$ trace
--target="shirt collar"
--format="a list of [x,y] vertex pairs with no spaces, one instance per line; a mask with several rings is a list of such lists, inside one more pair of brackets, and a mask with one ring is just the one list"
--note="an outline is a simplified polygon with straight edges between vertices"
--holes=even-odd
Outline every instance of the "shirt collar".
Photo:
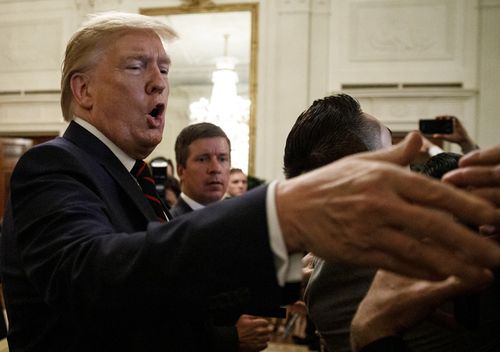
[[180,197],[194,210],[196,210],[201,209],[205,207],[204,205],[197,202],[186,195],[185,193],[181,192],[181,193]]
[[120,161],[129,172],[131,171],[134,165],[136,160],[130,157],[110,140],[101,132],[94,126],[85,120],[76,116],[74,116],[73,120],[92,134],[107,146]]

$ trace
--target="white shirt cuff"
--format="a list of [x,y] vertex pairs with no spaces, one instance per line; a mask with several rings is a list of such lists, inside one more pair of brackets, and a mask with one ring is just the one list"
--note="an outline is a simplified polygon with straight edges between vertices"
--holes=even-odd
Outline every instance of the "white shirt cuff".
[[266,208],[268,227],[270,246],[274,256],[274,261],[278,285],[283,286],[288,282],[297,282],[302,280],[302,264],[301,260],[303,256],[300,252],[289,256],[283,237],[277,214],[275,198],[275,189],[278,181],[272,181],[268,187],[266,197]]
[[428,153],[431,157],[441,153],[445,151],[437,145],[433,145],[428,149]]

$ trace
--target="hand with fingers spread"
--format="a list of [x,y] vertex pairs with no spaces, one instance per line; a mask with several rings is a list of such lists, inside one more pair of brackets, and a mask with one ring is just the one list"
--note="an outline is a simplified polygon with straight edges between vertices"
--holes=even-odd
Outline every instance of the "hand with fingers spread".
[[465,128],[457,117],[450,115],[441,115],[436,117],[437,120],[452,120],[453,124],[453,133],[449,134],[433,134],[432,137],[438,139],[442,139],[460,145],[463,153],[467,153],[471,151],[479,148],[475,142],[471,139],[467,132]]
[[238,352],[253,352],[260,351],[268,347],[267,345],[271,338],[273,328],[266,319],[248,315],[241,315],[236,324],[239,340],[239,345]]
[[401,347],[401,351],[406,351],[401,341],[380,340],[389,337],[399,335],[419,323],[445,301],[455,296],[472,290],[476,290],[489,284],[492,278],[485,277],[484,280],[466,282],[452,276],[442,281],[433,282],[408,278],[379,269],[366,296],[360,304],[351,324],[351,343],[353,351],[358,351],[372,343],[377,344],[378,350],[373,344],[370,351],[386,351],[388,343],[395,343]]
[[389,149],[359,154],[345,158],[309,173],[289,180],[278,185],[276,197],[278,215],[288,249],[294,251],[306,249],[325,259],[366,266],[383,268],[412,276],[435,279],[455,275],[476,280],[490,275],[484,268],[500,265],[500,247],[485,238],[480,238],[460,223],[500,225],[500,211],[484,200],[468,193],[437,181],[411,172],[397,165],[406,165],[420,149],[421,141],[418,134],[412,132],[402,143]]
[[[474,151],[462,157],[459,162],[459,168],[448,173],[443,177],[443,181],[468,190],[471,193],[485,199],[500,208],[500,145],[485,149]],[[492,223],[483,223],[480,230],[488,235],[499,234],[499,226]]]

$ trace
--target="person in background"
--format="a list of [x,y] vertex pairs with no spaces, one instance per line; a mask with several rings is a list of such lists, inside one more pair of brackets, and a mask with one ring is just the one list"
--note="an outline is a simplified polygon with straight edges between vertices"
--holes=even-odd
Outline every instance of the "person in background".
[[[453,133],[449,134],[432,134],[431,137],[435,139],[442,140],[459,145],[463,154],[467,153],[474,150],[479,149],[479,146],[474,142],[461,122],[456,116],[448,115],[440,115],[435,117],[436,120],[451,120],[453,123]],[[444,152],[444,150],[430,141],[424,137],[421,151],[427,153],[431,157],[440,153]]]
[[173,176],[171,176],[167,175],[164,182],[164,192],[165,202],[169,209],[171,209],[178,200],[180,196],[181,192],[180,183],[178,179]]
[[[223,199],[228,183],[230,171],[230,140],[221,128],[213,124],[204,122],[187,126],[179,134],[176,139],[175,148],[177,171],[181,181],[181,193],[178,200],[171,209],[171,213],[175,217],[200,209]],[[267,344],[270,340],[272,331],[267,320],[246,314],[242,315],[231,313],[226,306],[223,312],[213,312],[213,318],[216,325],[213,327],[214,340],[218,349],[222,351],[259,351],[267,348]],[[231,294],[225,297],[225,301],[230,301]],[[225,302],[228,307],[231,303]]]
[[[476,307],[480,313],[480,322],[474,329],[464,331],[474,342],[469,351],[498,351],[500,344],[500,327],[498,313],[500,306],[500,285],[498,281],[500,271],[498,267],[494,272],[490,272],[490,278],[473,284],[464,281],[459,277],[453,276],[441,281],[429,281],[413,279],[385,271],[379,269],[367,294],[359,306],[351,324],[351,344],[354,352],[419,352],[419,349],[412,349],[400,338],[404,332],[420,323],[429,316],[434,316],[434,320],[439,320],[444,324],[457,328],[461,322],[457,318],[436,310],[445,302],[460,296],[469,298],[471,294],[486,295],[480,299],[480,305]],[[454,168],[443,176],[443,181],[458,187],[463,187],[500,207],[500,193],[498,189],[500,182],[496,172],[500,158],[500,146],[473,151],[460,158],[458,168]],[[498,227],[490,226],[490,239],[498,241],[500,233]],[[472,307],[467,307],[470,313],[477,313],[470,311]]]
[[[206,324],[210,297],[227,292],[238,292],[242,311],[257,311],[281,305],[285,283],[300,279],[300,254],[309,250],[324,259],[370,267],[377,267],[420,278],[443,278],[454,274],[470,282],[483,282],[489,275],[488,269],[500,265],[500,246],[480,237],[457,221],[475,224],[500,225],[500,215],[493,205],[470,193],[449,187],[404,169],[421,148],[421,138],[413,132],[400,144],[387,150],[349,157],[290,180],[273,182],[240,196],[170,220],[166,209],[158,208],[144,161],[162,140],[169,90],[170,60],[163,41],[176,36],[172,29],[156,18],[130,13],[108,12],[92,16],[71,37],[65,51],[61,83],[61,110],[68,127],[62,136],[29,149],[18,161],[12,175],[10,192],[2,226],[0,265],[9,323],[8,342],[12,351],[184,351],[210,351],[214,348]],[[442,228],[450,229],[454,236],[443,236]],[[422,243],[422,234],[431,241]]]
[[247,190],[248,186],[248,180],[247,176],[241,169],[237,168],[231,168],[228,186],[226,194],[226,198],[237,196],[244,194]]
[[[387,148],[392,144],[390,131],[374,117],[362,111],[358,102],[349,95],[339,94],[317,100],[298,117],[287,138],[284,156],[284,171],[287,178],[295,177],[349,155],[366,151]],[[345,265],[341,263],[315,259],[314,268],[305,291],[305,300],[310,318],[316,326],[324,344],[329,351],[350,352],[349,327],[357,307],[369,288],[376,269]],[[464,346],[456,343],[454,334],[444,329],[438,329],[427,322],[404,336],[412,345],[424,346],[426,351],[466,351]]]
[[424,163],[419,171],[423,174],[430,176],[437,179],[441,179],[446,173],[457,168],[458,168],[460,158],[463,156],[460,154],[449,152],[442,152],[431,157]]

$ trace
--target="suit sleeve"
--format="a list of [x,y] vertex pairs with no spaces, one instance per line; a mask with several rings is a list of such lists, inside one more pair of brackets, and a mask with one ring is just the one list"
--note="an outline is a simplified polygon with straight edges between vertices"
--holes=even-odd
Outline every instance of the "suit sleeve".
[[397,336],[389,336],[377,340],[367,345],[358,352],[413,352],[405,343],[401,337]]
[[239,308],[249,311],[274,307],[280,303],[280,290],[276,280],[273,261],[268,239],[265,206],[266,189],[262,188],[243,196],[185,215],[166,224],[150,223],[147,228],[130,230],[136,222],[133,208],[123,196],[124,190],[112,182],[112,177],[94,165],[92,171],[89,166],[90,160],[82,160],[56,148],[36,148],[29,151],[18,164],[12,182],[12,214],[16,235],[16,250],[26,276],[48,305],[60,306],[93,319],[104,318],[124,309],[132,310],[136,317],[148,311],[148,318],[156,311],[159,317],[172,312],[186,317],[197,316],[209,307],[208,298],[223,292],[237,292]]

